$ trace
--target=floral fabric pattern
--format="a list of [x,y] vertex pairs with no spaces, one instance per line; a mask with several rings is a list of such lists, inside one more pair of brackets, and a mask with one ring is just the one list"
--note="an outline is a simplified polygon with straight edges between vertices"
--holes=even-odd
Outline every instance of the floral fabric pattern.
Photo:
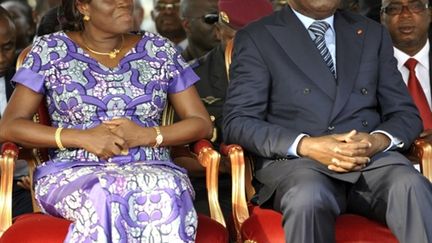
[[[65,242],[193,242],[196,233],[197,217],[192,205],[193,191],[185,171],[173,164],[169,156],[169,149],[162,147],[155,148],[143,146],[129,149],[128,155],[115,156],[108,161],[103,160],[81,148],[55,149],[50,150],[50,160],[38,167],[35,174],[37,198],[46,213],[74,221]],[[199,80],[169,41],[153,33],[145,33],[135,47],[130,50],[120,61],[117,67],[109,68],[97,62],[62,31],[37,38],[23,65],[17,72],[13,80],[45,96],[52,126],[76,129],[88,129],[100,125],[103,121],[121,117],[125,117],[144,127],[161,125],[161,114],[167,103],[167,94],[185,90]]]

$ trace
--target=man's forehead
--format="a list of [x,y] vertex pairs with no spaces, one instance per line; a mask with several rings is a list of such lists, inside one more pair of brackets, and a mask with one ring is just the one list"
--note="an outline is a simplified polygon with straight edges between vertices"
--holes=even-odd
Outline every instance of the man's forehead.
[[399,4],[408,3],[417,2],[428,3],[428,0],[383,0],[382,3],[384,5],[391,4],[389,3]]
[[169,3],[167,4],[172,3],[178,3],[181,1],[179,0],[154,0],[154,4],[163,3]]

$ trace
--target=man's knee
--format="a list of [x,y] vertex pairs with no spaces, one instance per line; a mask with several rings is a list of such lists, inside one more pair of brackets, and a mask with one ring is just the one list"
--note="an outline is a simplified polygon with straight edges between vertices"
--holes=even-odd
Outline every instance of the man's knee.
[[394,181],[390,187],[390,196],[393,195],[402,196],[399,194],[404,194],[405,196],[409,196],[405,194],[412,194],[413,196],[418,195],[423,195],[432,193],[432,184],[423,176],[415,172],[412,172],[400,177],[395,180]]
[[339,204],[335,195],[331,191],[327,189],[323,186],[311,185],[304,185],[302,186],[296,186],[292,188],[285,192],[283,196],[281,197],[280,208],[283,214],[296,215],[310,215],[324,213],[329,213],[335,215],[340,214],[340,209]]

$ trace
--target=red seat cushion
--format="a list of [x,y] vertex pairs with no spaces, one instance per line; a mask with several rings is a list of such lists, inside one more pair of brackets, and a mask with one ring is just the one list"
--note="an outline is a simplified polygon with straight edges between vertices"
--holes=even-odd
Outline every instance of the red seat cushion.
[[[34,214],[27,214],[17,217],[11,227],[7,229],[1,238],[0,243],[62,243],[66,236],[71,221],[42,214],[32,213]],[[198,215],[198,231],[196,239],[196,243],[207,243],[211,242],[220,243],[228,243],[228,230],[222,225],[208,217],[203,215]]]
[[227,229],[216,221],[207,216],[200,214],[198,214],[198,226],[196,240],[197,243],[228,243],[229,239],[229,234]]
[[[398,241],[387,227],[378,223],[361,216],[349,214],[345,214],[337,218],[336,225],[336,243],[348,243],[359,242],[366,243],[370,242],[383,243],[397,243]],[[261,243],[285,243],[285,237],[282,225],[282,215],[274,210],[264,209],[255,206],[250,208],[250,216],[243,224],[241,228],[242,240],[254,240]]]
[[397,243],[398,241],[392,233],[386,226],[374,221],[361,216],[350,214],[344,214],[337,218],[336,227],[336,242],[346,243],[351,242],[368,242],[391,243]]
[[66,220],[58,218],[43,214],[32,213],[30,214],[26,214],[16,217],[11,227],[7,229],[0,240],[0,243],[61,243],[63,242],[66,236],[71,221]]

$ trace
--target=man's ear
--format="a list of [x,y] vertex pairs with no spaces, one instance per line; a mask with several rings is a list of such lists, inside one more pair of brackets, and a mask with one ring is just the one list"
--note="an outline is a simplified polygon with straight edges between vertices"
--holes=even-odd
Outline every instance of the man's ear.
[[191,33],[190,23],[189,19],[184,18],[181,20],[181,24],[183,28],[188,35]]
[[223,30],[219,23],[215,23],[215,30],[216,38],[220,41],[222,41],[223,37]]
[[154,11],[155,10],[151,10],[151,12],[150,12],[152,20],[155,21],[156,15]]
[[[428,11],[430,18],[429,23],[432,24],[432,8],[428,8],[429,11]],[[428,27],[431,28],[432,28],[432,26]]]

